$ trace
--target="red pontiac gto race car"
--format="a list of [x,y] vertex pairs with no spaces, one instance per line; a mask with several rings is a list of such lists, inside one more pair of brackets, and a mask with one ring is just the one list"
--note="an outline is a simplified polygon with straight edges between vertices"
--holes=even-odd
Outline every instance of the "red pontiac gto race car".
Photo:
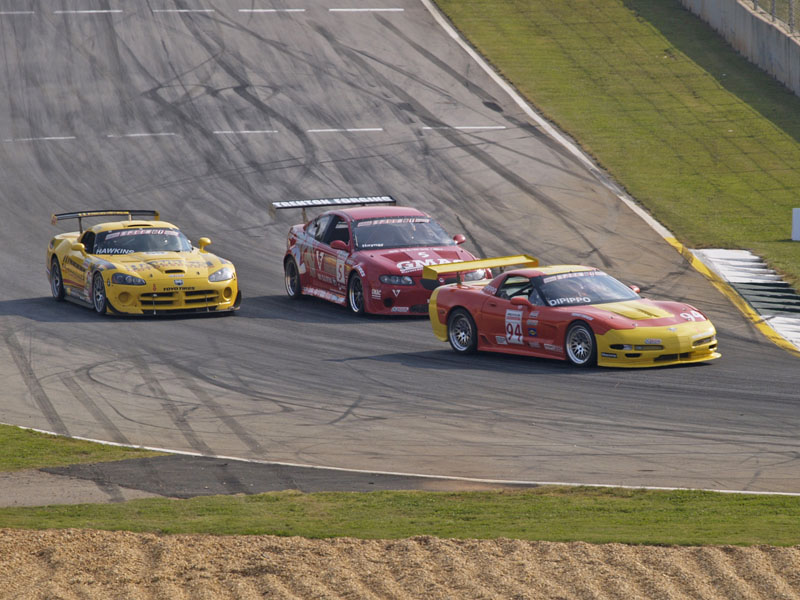
[[[273,202],[276,209],[302,208],[304,213],[307,207],[362,205],[358,207],[339,208],[325,212],[305,223],[292,226],[288,234],[287,249],[283,259],[286,291],[290,298],[297,299],[303,294],[315,296],[349,307],[354,313],[401,314],[427,314],[429,296],[436,283],[423,287],[421,277],[423,267],[474,260],[474,256],[458,245],[465,241],[463,234],[451,238],[432,217],[414,208],[394,206],[375,206],[381,204],[395,204],[395,200],[387,196]],[[482,279],[485,271],[472,269],[463,275],[463,280]]]
[[[435,335],[442,341],[448,341],[455,352],[464,354],[482,350],[567,360],[577,366],[645,367],[700,362],[719,358],[715,328],[703,313],[687,303],[645,299],[640,297],[636,288],[628,287],[597,268],[575,265],[538,266],[536,258],[522,255],[473,261],[459,266],[480,269],[524,265],[489,280],[444,285],[434,290],[429,306],[429,315]],[[434,281],[450,271],[450,265],[425,266],[423,278]]]

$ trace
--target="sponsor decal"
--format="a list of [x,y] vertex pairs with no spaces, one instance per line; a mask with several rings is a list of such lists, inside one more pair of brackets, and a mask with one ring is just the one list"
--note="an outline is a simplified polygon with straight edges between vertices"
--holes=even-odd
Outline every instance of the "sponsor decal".
[[381,299],[382,295],[382,290],[379,288],[373,288],[371,291],[371,295],[373,299]]
[[344,296],[333,293],[326,290],[319,289],[319,288],[306,287],[302,290],[306,294],[324,299],[339,304],[343,305],[346,303],[346,299]]
[[528,319],[526,322],[527,325],[532,326],[537,326],[539,322],[538,319]]
[[617,354],[616,353],[602,352],[601,355],[602,357],[609,358],[617,358]]
[[562,352],[563,350],[562,346],[555,345],[549,344],[544,344],[544,349],[549,351],[556,352]]
[[558,306],[564,304],[591,303],[591,298],[587,297],[564,297],[547,301],[550,306]]
[[392,196],[367,196],[365,197],[352,197],[330,198],[314,199],[291,201],[285,201],[273,202],[273,206],[278,209],[289,208],[297,208],[319,206],[359,204],[394,203]]
[[522,311],[515,309],[507,309],[505,315],[505,323],[506,339],[509,344],[522,344]]
[[314,255],[315,257],[315,261],[317,270],[320,271],[322,270],[324,261],[324,253],[321,251],[315,251]]
[[62,265],[66,266],[68,265],[82,272],[86,271],[85,265],[66,255],[62,262]]
[[528,328],[528,332],[527,333],[529,337],[537,337],[537,329],[535,328]]
[[396,264],[397,268],[403,273],[421,271],[426,266],[431,266],[461,262],[464,262],[461,259],[451,260],[443,258],[436,259],[432,258],[428,258],[424,259],[418,259],[402,261]]
[[400,295],[401,291],[400,289],[392,289],[392,291],[395,297],[397,297]]
[[[497,288],[495,286],[491,285],[487,285],[483,288],[485,292],[493,295],[497,292]],[[442,278],[440,278],[440,281],[442,282],[445,280]]]
[[105,248],[101,247],[94,251],[95,254],[114,255],[133,254],[135,251],[129,248]]
[[535,341],[529,341],[528,344],[531,348],[537,348],[537,349],[541,347],[541,345],[539,342]]
[[646,338],[644,341],[645,344],[653,345],[657,345],[662,343],[662,340],[659,338]]
[[571,278],[586,277],[605,275],[605,273],[596,269],[591,271],[583,271],[567,273],[564,273],[543,278],[542,283],[548,283],[558,280]]
[[532,311],[529,313],[529,317],[534,318],[538,317],[539,315],[539,311]]
[[196,290],[194,289],[196,288],[187,286],[188,287],[168,287],[164,288],[164,291],[167,292],[188,291]]
[[175,279],[173,283],[177,286],[183,286],[184,281],[181,279]]
[[366,277],[365,271],[361,265],[358,265],[355,267],[361,277]]
[[584,320],[591,321],[593,320],[593,317],[582,313],[572,312],[572,316],[584,319]]
[[677,327],[668,327],[667,330],[672,333],[678,332],[677,331]]
[[391,308],[391,312],[404,313],[406,313],[410,311],[410,307],[401,307],[395,306]]
[[497,345],[507,345],[507,341],[505,337],[503,336],[497,336],[495,337]]

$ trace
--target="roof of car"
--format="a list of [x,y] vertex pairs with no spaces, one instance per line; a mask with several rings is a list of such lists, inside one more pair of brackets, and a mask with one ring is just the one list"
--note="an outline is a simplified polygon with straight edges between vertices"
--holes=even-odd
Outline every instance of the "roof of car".
[[348,215],[355,220],[396,217],[419,216],[429,216],[423,212],[413,207],[397,206],[362,206],[350,208],[342,209],[334,212],[340,212]]
[[528,268],[514,269],[512,274],[528,277],[532,277],[554,275],[584,271],[597,271],[597,268],[583,265],[549,265],[547,266],[541,266],[533,268]]

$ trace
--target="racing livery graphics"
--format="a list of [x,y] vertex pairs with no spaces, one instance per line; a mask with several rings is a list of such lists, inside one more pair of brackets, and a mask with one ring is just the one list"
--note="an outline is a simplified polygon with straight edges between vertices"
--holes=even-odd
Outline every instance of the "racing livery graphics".
[[[329,210],[302,224],[292,226],[288,234],[286,252],[283,258],[286,290],[290,299],[310,295],[346,306],[355,313],[396,314],[428,314],[427,305],[432,289],[442,282],[431,282],[426,288],[421,279],[423,268],[433,265],[447,265],[474,260],[474,256],[459,246],[466,239],[461,234],[451,238],[432,217],[414,208],[373,205],[396,203],[390,196],[361,198],[343,198],[273,203],[276,208],[297,208],[359,204],[370,205]],[[474,279],[484,278],[484,272],[468,269],[463,278]]]
[[[518,266],[499,275],[490,281],[458,282],[438,287],[434,291],[429,304],[429,316],[434,333],[440,340],[449,342],[455,352],[466,354],[481,350],[566,360],[577,366],[649,367],[702,362],[719,358],[715,328],[704,314],[693,306],[681,302],[657,301],[640,297],[637,288],[625,285],[599,269],[577,265],[560,265],[540,267],[536,259],[526,255],[478,260],[459,266],[477,269]],[[424,267],[423,279],[436,280],[451,269],[450,264]]]
[[[56,235],[50,241],[46,258],[47,273],[53,297],[57,300],[67,299],[92,308],[98,313],[151,314],[173,314],[179,312],[213,312],[238,310],[241,299],[235,268],[231,262],[206,251],[205,247],[211,243],[207,237],[198,239],[198,247],[194,247],[180,230],[170,223],[159,220],[158,212],[146,210],[108,210],[53,214],[52,223],[70,219],[78,219],[80,231]],[[126,215],[129,220],[100,223],[83,230],[82,219]],[[155,220],[135,220],[134,217],[150,217]]]

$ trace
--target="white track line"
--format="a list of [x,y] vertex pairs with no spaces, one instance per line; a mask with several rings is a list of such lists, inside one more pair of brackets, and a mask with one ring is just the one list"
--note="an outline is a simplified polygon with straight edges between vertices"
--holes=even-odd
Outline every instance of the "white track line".
[[328,12],[402,12],[405,10],[402,8],[330,8]]
[[243,13],[293,13],[304,12],[307,9],[297,8],[295,9],[239,9],[238,12]]
[[215,9],[153,9],[152,12],[155,13],[211,13],[215,12]]
[[547,481],[511,480],[476,478],[399,472],[341,468],[277,461],[270,461],[221,455],[205,455],[200,453],[187,451],[179,451],[157,447],[117,443],[78,436],[68,436],[45,430],[15,425],[9,425],[25,430],[51,435],[117,447],[140,449],[184,456],[190,456],[232,461],[253,464],[282,466],[339,472],[431,479],[500,485],[535,486],[551,485],[556,486],[603,488],[616,488],[637,490],[673,491],[688,490],[735,494],[798,497],[800,493],[740,490],[650,486],[639,486],[612,484],[592,484],[568,482]]
[[0,11],[0,16],[5,16],[28,15],[32,15],[36,13],[33,11]]
[[213,134],[218,135],[240,135],[263,134],[269,134],[278,133],[277,130],[218,130],[213,132]]
[[107,10],[93,9],[91,10],[55,10],[53,14],[76,14],[80,15],[99,14],[122,13],[123,11],[119,9],[109,9]]
[[346,132],[380,132],[385,130],[382,128],[340,128],[338,129],[312,129],[306,130],[306,133],[323,133]]
[[47,137],[43,137],[21,138],[9,138],[2,140],[5,142],[25,142],[48,141],[56,141],[73,140],[78,139],[74,136],[51,136]]
[[425,126],[421,129],[426,130],[505,130],[507,126]]
[[110,134],[105,137],[110,139],[127,138],[159,137],[168,137],[179,136],[175,133],[163,132],[155,132],[153,133],[140,133],[118,134]]

